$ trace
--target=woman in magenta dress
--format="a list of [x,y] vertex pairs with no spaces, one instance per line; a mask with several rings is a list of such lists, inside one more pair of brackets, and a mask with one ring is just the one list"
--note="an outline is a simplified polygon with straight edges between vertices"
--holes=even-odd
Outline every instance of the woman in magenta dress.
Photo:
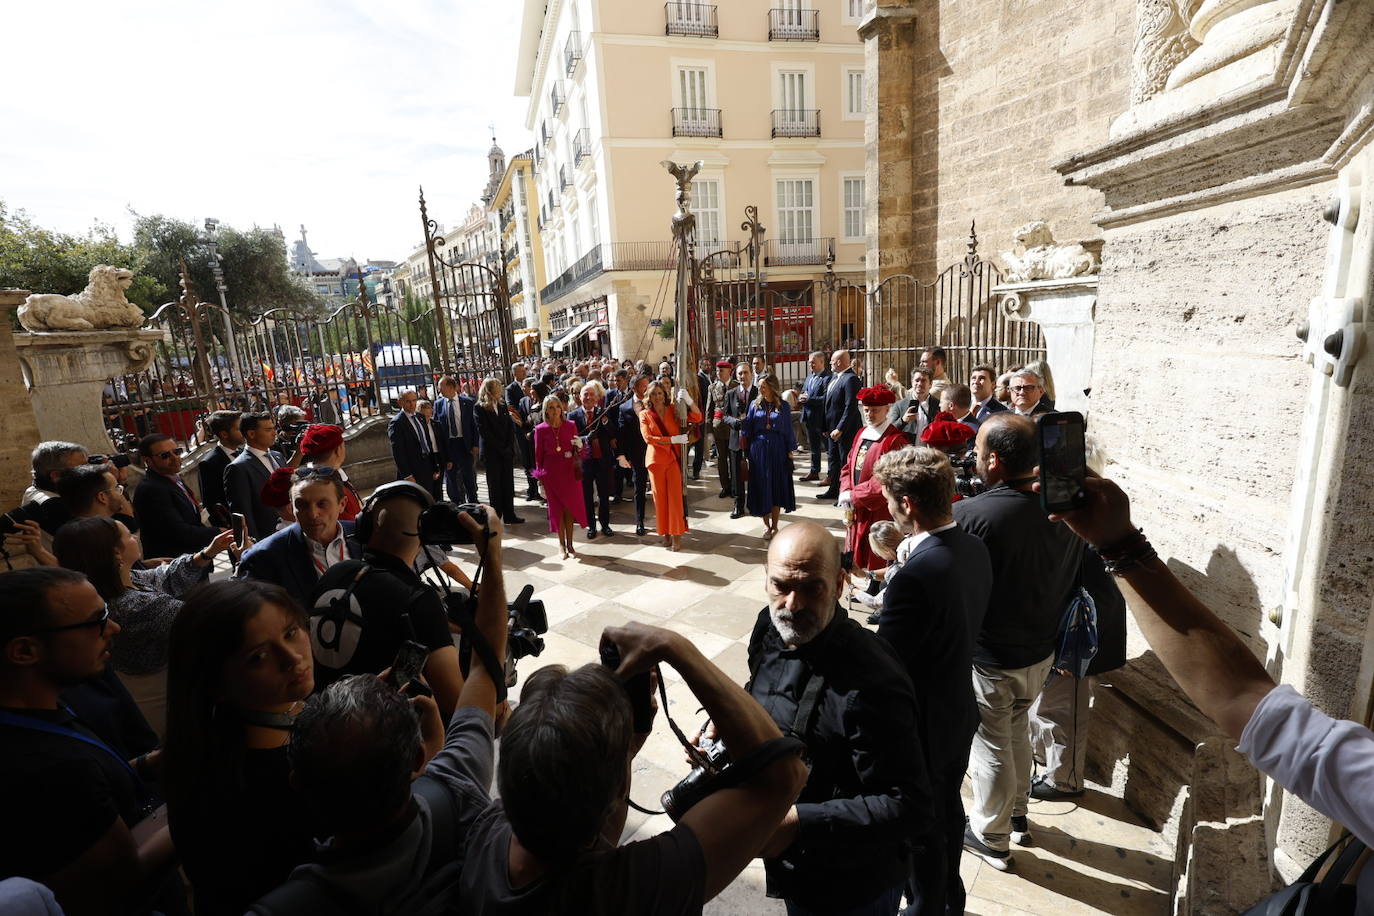
[[580,473],[580,465],[584,443],[578,438],[575,425],[566,421],[566,406],[557,395],[548,395],[543,403],[545,421],[536,427],[534,433],[535,468],[533,475],[542,482],[546,497],[550,531],[558,531],[563,560],[576,555],[573,533],[575,522],[588,527]]

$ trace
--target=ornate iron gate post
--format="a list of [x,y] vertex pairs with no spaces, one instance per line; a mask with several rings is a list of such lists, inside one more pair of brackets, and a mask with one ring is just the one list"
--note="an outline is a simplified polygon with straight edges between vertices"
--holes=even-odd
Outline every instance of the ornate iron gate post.
[[420,212],[430,275],[432,296],[436,313],[436,330],[439,364],[438,369],[441,374],[447,373],[450,367],[447,340],[446,316],[439,285],[439,273],[438,266],[441,261],[436,248],[445,244],[436,222],[428,217],[425,199],[421,185],[419,193]]

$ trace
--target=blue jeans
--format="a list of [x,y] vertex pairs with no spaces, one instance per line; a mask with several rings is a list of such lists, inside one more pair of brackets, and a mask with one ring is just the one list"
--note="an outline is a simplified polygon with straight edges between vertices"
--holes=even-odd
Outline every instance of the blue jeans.
[[[898,885],[881,892],[876,898],[857,907],[840,912],[828,914],[828,916],[893,916],[897,913],[902,895],[902,887]],[[806,908],[791,900],[784,900],[788,916],[814,916],[815,911]]]

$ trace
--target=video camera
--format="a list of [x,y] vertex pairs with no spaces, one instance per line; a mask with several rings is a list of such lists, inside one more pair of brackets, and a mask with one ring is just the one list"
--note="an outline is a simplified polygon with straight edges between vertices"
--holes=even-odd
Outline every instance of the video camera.
[[276,440],[277,447],[292,453],[298,448],[300,441],[309,425],[306,421],[284,425],[279,427]]
[[126,468],[130,466],[132,462],[132,458],[129,454],[119,453],[113,453],[108,455],[100,454],[90,455],[87,462],[92,465],[100,465],[107,462],[116,468]]
[[[508,629],[505,660],[500,664],[501,678],[508,689],[517,683],[516,662],[521,658],[540,655],[546,646],[542,637],[548,630],[547,614],[542,600],[532,600],[533,587],[526,584],[514,602],[508,603]],[[488,519],[485,508],[479,504],[456,504],[440,500],[421,513],[418,526],[419,538],[422,545],[446,548],[473,543],[473,536],[460,520],[464,516],[472,518],[482,529],[483,534],[489,534]],[[482,648],[473,637],[481,638],[473,625],[473,621],[482,568],[479,564],[470,595],[463,595],[446,589],[445,606],[451,621],[463,628],[460,652],[464,674],[469,668],[471,650],[476,649],[483,656]],[[498,673],[484,656],[483,661],[495,680]]]
[[976,454],[974,450],[969,450],[964,456],[957,458],[951,457],[951,462],[957,472],[955,483],[956,494],[964,498],[974,497],[988,490],[987,484],[976,473]]

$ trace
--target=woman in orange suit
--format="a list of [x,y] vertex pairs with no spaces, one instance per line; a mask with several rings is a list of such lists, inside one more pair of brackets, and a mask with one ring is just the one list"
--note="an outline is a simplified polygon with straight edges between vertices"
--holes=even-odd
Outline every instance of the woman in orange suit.
[[[673,551],[680,551],[681,535],[689,529],[686,521],[680,446],[687,444],[688,438],[680,425],[666,384],[654,384],[647,393],[647,405],[640,413],[641,432],[647,445],[646,464],[650,477],[658,533],[664,535],[664,546]],[[689,422],[700,423],[702,416],[686,390],[680,390],[679,396],[687,402]]]

